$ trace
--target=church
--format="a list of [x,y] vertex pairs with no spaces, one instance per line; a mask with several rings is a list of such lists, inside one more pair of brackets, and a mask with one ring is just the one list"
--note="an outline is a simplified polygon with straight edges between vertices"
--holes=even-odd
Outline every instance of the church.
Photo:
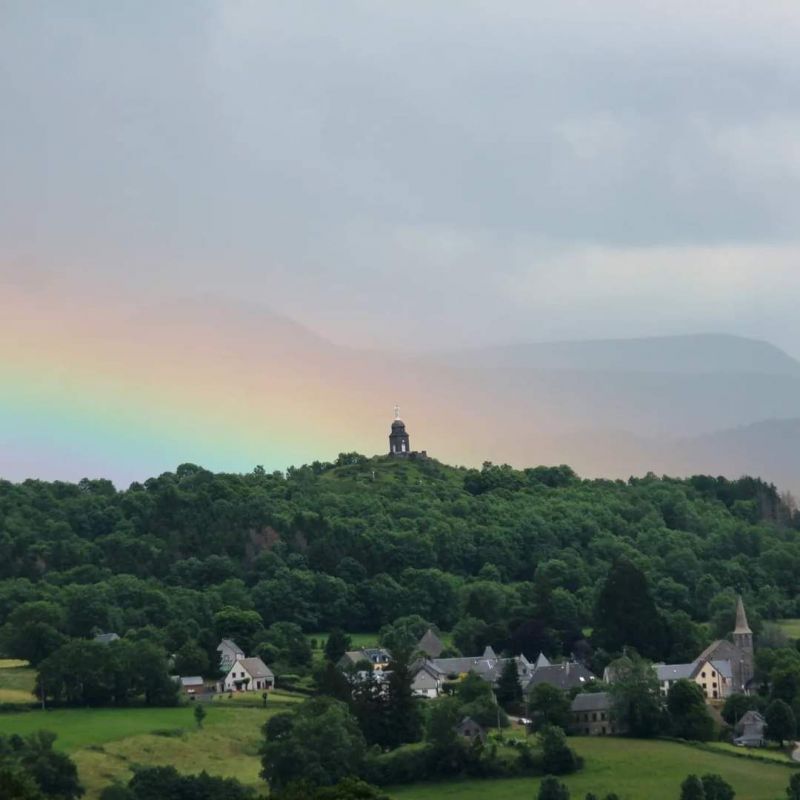
[[423,459],[427,458],[427,451],[412,451],[410,447],[410,438],[403,420],[400,418],[399,407],[395,405],[395,414],[394,419],[391,425],[391,430],[389,436],[389,456],[392,457],[418,459]]
[[[718,701],[723,700],[733,693],[749,693],[754,673],[754,660],[753,635],[749,625],[742,599],[740,595],[737,599],[735,628],[732,634],[732,642],[725,639],[715,641],[704,650],[693,662],[685,664],[654,664],[653,668],[656,673],[662,695],[666,697],[672,684],[681,679],[689,680],[697,684],[708,701]],[[613,675],[607,674],[605,678],[608,682],[613,681]]]

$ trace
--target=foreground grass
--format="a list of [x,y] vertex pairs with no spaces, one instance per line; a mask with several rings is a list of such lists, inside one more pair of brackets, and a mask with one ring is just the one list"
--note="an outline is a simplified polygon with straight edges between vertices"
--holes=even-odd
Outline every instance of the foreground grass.
[[34,691],[36,671],[28,666],[27,662],[13,659],[0,659],[0,703],[31,703],[36,702]]
[[110,709],[78,709],[26,712],[0,715],[0,734],[18,733],[22,735],[43,729],[58,733],[57,748],[69,752],[77,764],[80,778],[87,791],[86,799],[95,800],[104,787],[115,781],[127,782],[135,765],[171,765],[181,772],[194,773],[204,770],[213,775],[237,778],[245,784],[264,790],[265,786],[259,775],[260,764],[258,756],[262,725],[270,715],[287,710],[297,697],[276,695],[268,701],[268,708],[250,707],[237,703],[215,702],[207,707],[207,717],[202,730],[197,730],[193,715],[193,707]]
[[[590,791],[600,796],[615,791],[622,800],[673,800],[680,795],[680,784],[687,774],[719,773],[732,785],[741,800],[776,800],[784,796],[792,770],[786,767],[695,749],[686,744],[599,738],[572,738],[571,743],[586,761],[582,772],[564,779],[574,798],[581,798]],[[540,779],[522,778],[494,780],[465,780],[442,783],[423,783],[391,788],[390,793],[396,800],[514,800],[536,797]]]

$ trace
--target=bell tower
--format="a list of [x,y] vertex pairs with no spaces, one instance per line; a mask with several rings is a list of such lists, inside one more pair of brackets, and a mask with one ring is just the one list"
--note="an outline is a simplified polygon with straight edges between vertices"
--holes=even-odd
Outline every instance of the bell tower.
[[400,418],[399,411],[399,407],[395,405],[395,416],[391,426],[391,431],[389,437],[389,456],[407,457],[410,452],[410,443],[409,436],[406,430],[404,422]]
[[741,686],[740,691],[745,691],[748,683],[752,678],[754,673],[753,633],[749,627],[742,598],[740,594],[737,599],[736,616],[736,622],[733,637],[734,644],[739,650],[741,654]]

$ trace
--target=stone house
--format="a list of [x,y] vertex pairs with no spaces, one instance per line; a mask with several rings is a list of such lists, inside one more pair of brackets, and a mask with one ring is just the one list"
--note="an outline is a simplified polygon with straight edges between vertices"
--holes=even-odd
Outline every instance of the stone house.
[[599,692],[597,693],[579,693],[573,700],[571,706],[571,732],[578,735],[599,736],[616,734],[622,732],[613,718],[613,704],[611,695],[607,692]]
[[363,649],[351,651],[346,651],[337,664],[340,669],[352,668],[364,662],[368,662],[372,665],[372,669],[376,671],[381,671],[389,667],[391,660],[391,655],[385,648],[364,648]]
[[734,744],[747,747],[761,747],[765,745],[766,741],[766,720],[762,714],[754,710],[750,710],[745,713],[736,724],[734,728],[735,733]]
[[483,743],[486,741],[486,732],[482,725],[470,717],[465,717],[456,727],[456,733],[461,737],[473,741],[478,740]]

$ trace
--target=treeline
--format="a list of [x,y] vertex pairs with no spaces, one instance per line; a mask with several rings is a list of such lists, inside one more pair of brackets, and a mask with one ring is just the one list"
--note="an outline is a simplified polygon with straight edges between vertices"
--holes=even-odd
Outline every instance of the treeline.
[[306,632],[331,630],[368,631],[414,613],[455,635],[455,643],[465,654],[491,645],[533,657],[542,649],[554,656],[581,648],[585,628],[594,627],[598,590],[613,563],[626,560],[643,573],[664,628],[656,656],[681,660],[692,657],[707,632],[696,627],[707,622],[714,636],[731,630],[734,591],[743,592],[752,622],[800,614],[800,534],[791,500],[760,480],[699,477],[681,480],[649,476],[628,481],[581,480],[567,467],[520,470],[486,464],[480,471],[451,468],[433,461],[415,462],[343,454],[335,464],[317,463],[279,473],[215,474],[190,464],[119,492],[109,481],[0,483],[0,651],[38,663],[70,640],[109,630],[131,639],[153,641],[170,654],[183,652],[183,667],[202,672],[213,670],[219,634],[241,636],[247,649],[264,644],[289,670],[308,662],[308,654],[288,654],[286,631],[274,630],[275,622],[296,625]]

